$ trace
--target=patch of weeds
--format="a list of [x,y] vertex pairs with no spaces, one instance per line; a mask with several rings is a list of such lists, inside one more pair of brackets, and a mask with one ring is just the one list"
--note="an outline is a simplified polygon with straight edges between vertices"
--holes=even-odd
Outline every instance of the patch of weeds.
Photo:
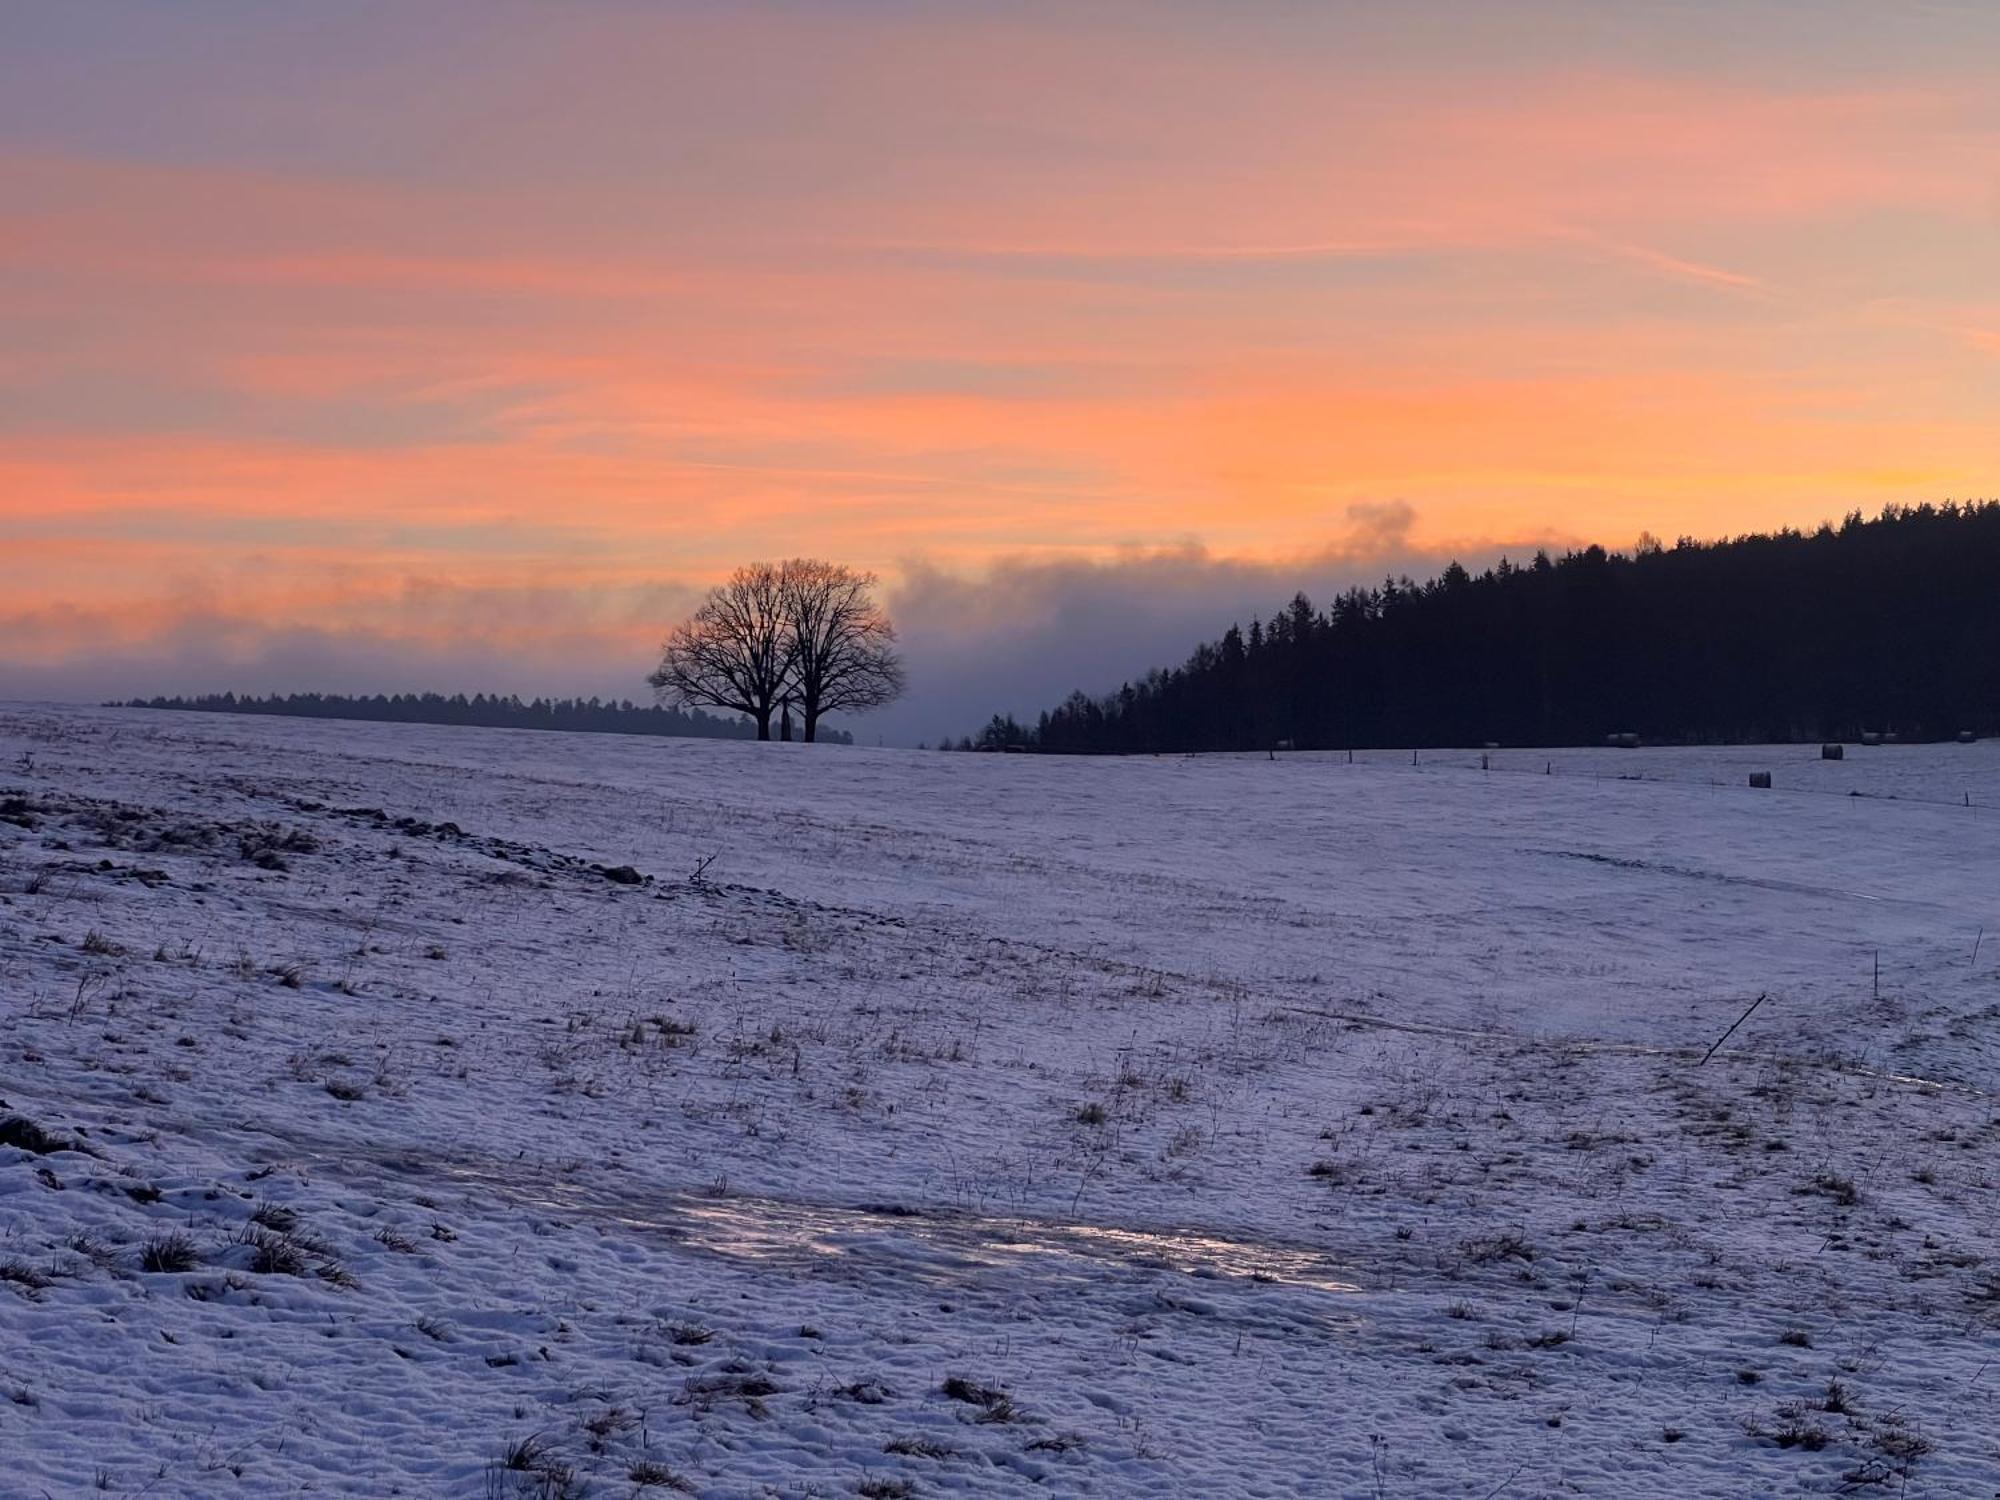
[[142,1271],[158,1274],[172,1274],[190,1271],[199,1263],[199,1255],[194,1241],[184,1233],[174,1232],[147,1241],[141,1249],[140,1264]]
[[1852,1178],[1830,1172],[1821,1172],[1814,1177],[1810,1183],[1796,1190],[1800,1193],[1815,1193],[1828,1198],[1839,1207],[1851,1207],[1859,1203],[1861,1195]]
[[1872,1433],[1869,1442],[1875,1452],[1860,1465],[1843,1475],[1845,1483],[1852,1488],[1874,1485],[1886,1486],[1892,1482],[1900,1480],[1905,1491],[1920,1460],[1934,1452],[1937,1445],[1921,1434],[1904,1427],[1898,1419],[1891,1417]]
[[274,1234],[258,1228],[247,1228],[238,1238],[237,1242],[250,1248],[249,1269],[256,1274],[302,1276],[310,1269],[306,1252],[296,1241],[285,1235]]
[[701,1325],[689,1322],[681,1322],[670,1325],[667,1331],[670,1339],[677,1346],[697,1346],[704,1345],[712,1341],[714,1337],[713,1331]]
[[[558,1459],[539,1437],[532,1435],[507,1446],[497,1466],[499,1474],[514,1474],[532,1481],[525,1490],[516,1489],[511,1493],[524,1494],[536,1500],[578,1500],[585,1492],[572,1467]],[[489,1479],[489,1494],[499,1494],[501,1490]]]
[[537,1434],[531,1434],[507,1445],[500,1460],[502,1467],[510,1471],[520,1473],[532,1472],[538,1469],[549,1456],[548,1444]]
[[1898,1426],[1885,1425],[1873,1438],[1874,1445],[1887,1456],[1900,1462],[1913,1462],[1936,1451],[1936,1443],[1920,1434]]
[[29,1294],[37,1293],[54,1284],[54,1278],[21,1259],[15,1258],[0,1262],[0,1281],[20,1287]]
[[1307,1175],[1313,1179],[1327,1183],[1332,1186],[1342,1185],[1352,1180],[1357,1172],[1356,1164],[1333,1158],[1318,1158],[1307,1167]]
[[1812,1420],[1803,1402],[1786,1402],[1777,1407],[1775,1425],[1767,1430],[1753,1432],[1753,1435],[1767,1437],[1781,1449],[1798,1448],[1808,1452],[1818,1452],[1830,1442],[1832,1434],[1825,1428]]
[[949,1445],[923,1436],[895,1437],[885,1443],[883,1450],[886,1454],[941,1460],[955,1456],[957,1450]]
[[1038,1452],[1066,1453],[1085,1447],[1088,1441],[1081,1433],[1067,1432],[1033,1440],[1026,1445],[1027,1451]]
[[1534,1247],[1520,1234],[1510,1232],[1492,1236],[1470,1238],[1461,1242],[1461,1251],[1469,1262],[1475,1265],[1485,1265],[1512,1259],[1530,1263],[1537,1257]]
[[87,932],[80,946],[82,952],[96,956],[117,956],[123,953],[124,949],[93,928]]
[[1019,1420],[1020,1414],[1010,1395],[1002,1389],[984,1386],[963,1376],[955,1375],[946,1378],[940,1388],[943,1394],[950,1398],[979,1408],[976,1420],[982,1423],[1006,1423]]
[[0,1119],[0,1146],[8,1146],[42,1155],[78,1149],[74,1142],[46,1131],[32,1120],[16,1115]]
[[632,1462],[627,1469],[627,1480],[638,1488],[658,1487],[670,1489],[680,1492],[691,1492],[693,1486],[665,1465],[649,1459],[640,1459]]
[[856,1493],[870,1500],[902,1500],[915,1494],[914,1482],[907,1479],[884,1477],[871,1477],[858,1482]]
[[279,1234],[289,1234],[298,1228],[300,1221],[298,1213],[291,1207],[263,1200],[249,1214],[250,1221]]
[[769,1414],[761,1398],[777,1393],[780,1387],[766,1376],[742,1367],[731,1367],[717,1374],[700,1377],[691,1376],[684,1382],[682,1392],[675,1399],[675,1404],[692,1406],[704,1412],[721,1400],[740,1400],[751,1415],[760,1419]]
[[117,1265],[118,1256],[115,1250],[98,1242],[88,1230],[80,1230],[69,1235],[65,1241],[66,1248],[105,1269],[113,1269]]
[[851,1400],[864,1405],[880,1405],[892,1397],[894,1392],[882,1382],[871,1380],[858,1380],[847,1385],[835,1388],[832,1394],[839,1398]]
[[317,850],[318,844],[313,836],[300,829],[284,829],[274,824],[255,824],[241,831],[238,836],[238,852],[242,859],[262,869],[277,872],[287,871],[291,866],[284,856],[289,853],[310,853]]
[[1089,1126],[1101,1126],[1107,1121],[1107,1112],[1101,1103],[1093,1101],[1077,1109],[1074,1117],[1077,1123]]
[[1807,1330],[1794,1328],[1780,1333],[1778,1342],[1786,1346],[1809,1349],[1813,1347],[1813,1340]]
[[397,1253],[408,1254],[415,1253],[417,1247],[415,1242],[392,1227],[384,1225],[375,1231],[373,1238],[385,1248]]

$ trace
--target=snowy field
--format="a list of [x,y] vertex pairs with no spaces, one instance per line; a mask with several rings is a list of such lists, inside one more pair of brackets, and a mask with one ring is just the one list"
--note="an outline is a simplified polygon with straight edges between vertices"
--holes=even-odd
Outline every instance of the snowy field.
[[1387,754],[1088,761],[464,730],[0,706],[0,1407],[0,1494],[10,1497],[1135,1494],[1182,1496],[1995,1495],[2000,1481],[2000,744],[1710,750]]

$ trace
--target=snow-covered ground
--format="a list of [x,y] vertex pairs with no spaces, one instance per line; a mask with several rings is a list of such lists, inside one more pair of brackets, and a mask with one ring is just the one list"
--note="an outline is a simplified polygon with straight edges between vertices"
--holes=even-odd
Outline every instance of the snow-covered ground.
[[0,717],[0,1395],[0,1494],[481,1496],[1048,1493],[1398,1497],[1852,1493],[1989,1496],[2000,1490],[2000,746],[1638,751],[1389,754],[1080,761],[13,707]]

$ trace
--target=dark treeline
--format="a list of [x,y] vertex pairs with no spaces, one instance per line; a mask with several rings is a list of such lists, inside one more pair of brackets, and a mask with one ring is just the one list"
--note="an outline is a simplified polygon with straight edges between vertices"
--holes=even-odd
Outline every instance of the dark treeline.
[[[131,699],[127,707],[397,722],[648,735],[748,739],[755,733],[752,724],[740,717],[711,715],[700,710],[637,705],[629,701],[608,702],[597,699],[536,699],[525,702],[517,696],[478,694],[471,696],[430,693],[360,696],[308,693],[261,698],[230,693],[184,698]],[[822,741],[852,743],[851,734],[823,730]]]
[[1874,520],[1851,514],[1840,525],[1664,547],[1646,540],[1630,556],[1591,548],[1472,575],[1455,563],[1423,585],[1404,577],[1347,592],[1321,611],[1301,593],[1279,615],[1200,646],[1181,668],[1155,671],[1101,699],[1077,693],[1029,727],[1002,715],[956,747],[1090,753],[1408,746],[1588,744],[1627,731],[1657,742],[1749,742],[1852,738],[1869,729],[1918,738],[2000,730],[2000,502],[1890,508]]

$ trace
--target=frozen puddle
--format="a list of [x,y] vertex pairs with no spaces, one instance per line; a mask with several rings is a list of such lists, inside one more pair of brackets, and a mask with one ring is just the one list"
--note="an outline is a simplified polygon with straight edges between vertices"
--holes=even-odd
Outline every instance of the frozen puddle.
[[838,1205],[722,1191],[696,1192],[666,1188],[625,1188],[540,1164],[401,1152],[373,1154],[342,1146],[290,1140],[279,1158],[284,1165],[359,1183],[390,1176],[497,1197],[521,1208],[667,1238],[691,1251],[810,1273],[835,1271],[954,1283],[986,1273],[1023,1273],[1045,1279],[1096,1280],[1108,1271],[1161,1271],[1196,1278],[1282,1286],[1345,1296],[1364,1290],[1350,1270],[1305,1247],[1226,1239],[1202,1231],[1143,1229],[876,1204]]
[[642,1226],[666,1229],[694,1248],[747,1258],[874,1257],[940,1261],[958,1270],[1021,1268],[1039,1276],[1092,1275],[1109,1267],[1167,1271],[1195,1277],[1239,1279],[1352,1295],[1362,1289],[1324,1259],[1306,1250],[1224,1239],[1195,1232],[1128,1229],[1088,1224],[805,1204],[772,1199],[734,1198],[679,1200],[671,1222]]

